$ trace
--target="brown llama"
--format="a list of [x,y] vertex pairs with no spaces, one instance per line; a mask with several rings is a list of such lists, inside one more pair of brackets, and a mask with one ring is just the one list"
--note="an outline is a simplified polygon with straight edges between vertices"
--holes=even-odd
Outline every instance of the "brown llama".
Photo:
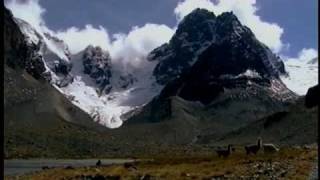
[[224,158],[228,157],[231,153],[231,146],[233,146],[229,144],[227,149],[219,149],[215,150],[219,157],[224,157]]
[[262,142],[261,138],[258,138],[257,144],[247,145],[244,147],[246,151],[246,153],[247,155],[252,154],[256,155],[258,152],[262,147]]

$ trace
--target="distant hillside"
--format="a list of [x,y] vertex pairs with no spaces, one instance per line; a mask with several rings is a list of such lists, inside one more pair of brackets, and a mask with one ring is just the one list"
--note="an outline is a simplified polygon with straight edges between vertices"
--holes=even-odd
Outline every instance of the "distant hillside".
[[305,98],[303,97],[298,100],[296,104],[290,106],[287,110],[278,112],[254,122],[247,126],[239,129],[228,134],[218,139],[210,139],[209,136],[201,138],[202,141],[208,141],[214,144],[218,143],[233,144],[238,144],[251,143],[256,141],[257,137],[261,137],[265,143],[271,142],[280,145],[311,144],[317,142],[318,132],[318,107],[314,107],[310,109],[305,107]]

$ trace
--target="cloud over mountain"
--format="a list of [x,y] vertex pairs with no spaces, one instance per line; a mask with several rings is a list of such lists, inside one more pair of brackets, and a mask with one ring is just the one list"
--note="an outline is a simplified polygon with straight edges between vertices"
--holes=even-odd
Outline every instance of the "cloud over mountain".
[[44,14],[46,10],[42,7],[40,6],[39,1],[40,0],[6,0],[5,2],[5,6],[12,11],[13,15],[18,18],[22,19],[26,21],[30,24],[34,26],[38,31],[45,27],[45,22],[43,18],[43,14]]
[[188,14],[193,10],[197,8],[203,8],[214,12],[217,16],[223,12],[228,11],[232,11],[244,25],[248,26],[254,33],[259,40],[269,46],[273,51],[277,53],[287,46],[281,39],[282,35],[284,32],[283,28],[278,25],[279,24],[267,22],[262,20],[257,14],[256,0],[219,0],[215,3],[209,0],[186,0],[179,2],[174,11],[179,22]]
[[[131,66],[135,66],[142,65],[141,61],[141,57],[145,57],[151,50],[170,40],[175,31],[176,27],[169,27],[163,24],[146,23],[145,25],[132,27],[131,31],[127,34],[108,34],[108,28],[103,26],[95,27],[89,24],[82,28],[72,27],[55,32],[46,26],[43,16],[46,11],[39,3],[39,0],[6,0],[5,4],[13,13],[15,17],[23,19],[35,27],[39,31],[45,31],[53,33],[67,43],[71,52],[76,53],[80,51],[89,45],[100,46],[110,52],[111,56],[119,60],[123,61],[122,64],[131,62]],[[212,11],[217,15],[227,11],[232,11],[244,25],[248,26],[254,33],[259,40],[267,45],[276,53],[281,54],[282,51],[289,47],[289,44],[282,41],[281,37],[285,31],[282,27],[275,23],[263,21],[257,14],[258,9],[255,0],[181,0],[174,9],[174,13],[177,18],[177,24],[189,13],[196,8],[203,8]]]
[[92,27],[94,26],[87,24],[84,29],[80,29],[76,27],[71,27],[66,30],[61,30],[57,32],[56,31],[56,36],[61,39],[65,41],[68,45],[70,49],[71,53],[75,54],[81,51],[91,44],[97,46],[99,46],[104,49],[110,49],[110,40],[109,35],[107,31],[104,27],[100,26],[99,25],[99,28]]

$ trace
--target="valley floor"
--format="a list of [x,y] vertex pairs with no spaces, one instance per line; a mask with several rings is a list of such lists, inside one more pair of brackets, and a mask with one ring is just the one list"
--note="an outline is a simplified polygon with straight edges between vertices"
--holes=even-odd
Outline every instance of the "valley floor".
[[227,158],[220,158],[213,153],[206,155],[189,156],[182,155],[153,157],[153,161],[141,161],[133,163],[128,163],[121,165],[108,165],[96,167],[64,168],[57,168],[45,170],[36,173],[19,176],[8,176],[4,179],[33,179],[37,180],[64,179],[308,179],[312,176],[315,166],[317,158],[317,148],[313,146],[297,147],[283,148],[278,152],[274,154],[264,154],[260,152],[255,156],[253,155],[247,156],[244,152],[241,147],[237,147],[235,152]]

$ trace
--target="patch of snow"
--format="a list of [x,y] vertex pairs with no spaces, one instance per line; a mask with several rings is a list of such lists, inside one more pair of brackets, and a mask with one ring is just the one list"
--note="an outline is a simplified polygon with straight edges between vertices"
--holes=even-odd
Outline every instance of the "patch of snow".
[[65,61],[69,62],[69,58],[66,55],[65,48],[62,47],[52,39],[49,39],[45,37],[44,40],[45,44],[46,44],[48,49],[53,53],[59,57],[61,59]]
[[33,28],[26,22],[20,19],[16,18],[14,18],[14,21],[18,24],[21,31],[26,37],[27,38],[27,42],[31,44],[38,44],[39,42],[42,38],[42,36]]
[[58,42],[53,38],[49,38],[42,32],[38,31],[29,24],[23,20],[18,18],[13,19],[15,20],[23,34],[27,37],[28,41],[28,43],[33,44],[37,44],[41,43],[42,46],[45,46],[45,48],[42,47],[39,53],[43,55],[44,54],[48,52],[43,52],[48,50],[59,57],[60,59],[68,62],[69,58],[67,57],[66,53],[68,53],[67,46],[61,41],[62,42]]
[[236,78],[243,77],[257,78],[261,78],[260,74],[254,70],[247,69],[245,72],[240,74],[236,76]]
[[318,65],[317,63],[313,64],[307,63],[310,61],[292,60],[286,60],[288,61],[284,61],[285,67],[289,75],[285,76],[281,76],[281,80],[286,84],[286,86],[294,92],[300,95],[304,95],[306,94],[308,89],[313,86],[317,84],[318,84]]

